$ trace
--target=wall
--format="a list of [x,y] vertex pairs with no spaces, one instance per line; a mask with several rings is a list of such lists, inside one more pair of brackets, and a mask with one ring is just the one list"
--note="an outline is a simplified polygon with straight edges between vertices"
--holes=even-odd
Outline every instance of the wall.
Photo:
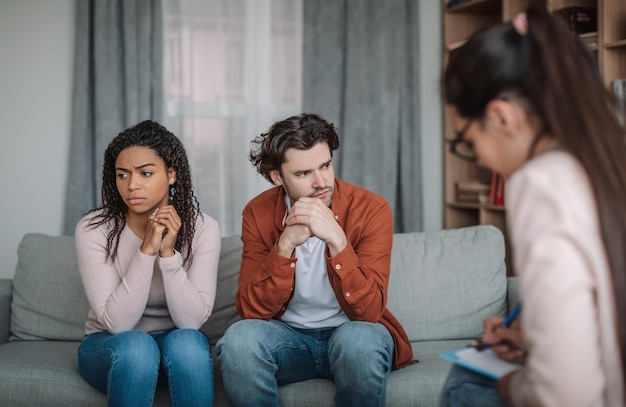
[[54,235],[61,234],[69,146],[74,38],[75,0],[0,0],[0,122],[2,134],[2,146],[0,150],[0,184],[1,188],[0,211],[1,216],[0,239],[0,278],[13,277],[17,257],[17,247],[22,235],[28,232],[39,232]]
[[[2,197],[0,201],[1,224],[0,233],[0,278],[12,278],[17,260],[17,246],[24,233],[36,232],[54,235],[61,234],[65,194],[70,131],[74,38],[75,0],[0,0],[0,90],[0,123],[2,127],[4,144],[0,149],[0,170]],[[441,67],[441,1],[419,0],[420,14],[420,45],[423,51],[420,82],[423,104],[421,108],[423,142],[424,230],[440,230],[443,224],[442,131],[438,84]]]

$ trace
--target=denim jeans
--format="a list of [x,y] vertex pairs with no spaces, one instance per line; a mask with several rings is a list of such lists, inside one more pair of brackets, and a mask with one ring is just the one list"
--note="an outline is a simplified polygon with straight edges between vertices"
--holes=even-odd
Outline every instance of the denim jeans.
[[494,380],[457,365],[453,365],[451,370],[444,385],[441,397],[440,407],[473,407],[477,406],[486,407],[505,407],[506,405],[504,401],[500,396],[496,388],[497,382]]
[[150,334],[142,331],[133,330],[114,334],[105,331],[85,336],[78,350],[79,369],[82,377],[92,386],[108,395],[108,406],[152,406],[155,391],[157,383],[169,386],[170,405],[175,407],[190,406],[213,406],[214,389],[213,384],[213,366],[210,351],[210,345],[205,335],[201,331],[190,329],[172,329],[164,332]]
[[338,407],[356,406],[361,407],[385,405],[387,376],[391,370],[394,347],[392,336],[383,324],[351,321],[336,328],[312,329],[297,329],[277,320],[268,321],[250,319],[239,321],[230,326],[216,345],[216,354],[219,361],[226,393],[232,407],[280,407],[278,385],[296,382],[314,378],[324,378],[335,382],[336,388],[335,402]]

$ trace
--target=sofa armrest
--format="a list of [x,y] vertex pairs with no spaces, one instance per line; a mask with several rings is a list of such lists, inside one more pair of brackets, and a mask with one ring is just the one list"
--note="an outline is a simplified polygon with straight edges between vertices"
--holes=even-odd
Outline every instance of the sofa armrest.
[[10,333],[11,299],[12,299],[12,279],[0,279],[0,344],[8,342],[8,340]]
[[507,299],[508,313],[515,307],[517,303],[521,300],[519,290],[519,284],[518,277],[512,276],[507,278]]

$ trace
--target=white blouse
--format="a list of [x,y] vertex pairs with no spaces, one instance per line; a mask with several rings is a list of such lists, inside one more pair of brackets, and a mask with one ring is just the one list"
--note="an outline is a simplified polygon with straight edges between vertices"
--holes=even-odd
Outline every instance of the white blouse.
[[617,339],[612,285],[607,257],[602,243],[596,203],[586,172],[573,156],[563,151],[551,150],[533,159],[511,176],[506,185],[507,220],[512,247],[513,259],[520,280],[520,291],[524,304],[521,319],[525,341],[529,354],[525,368],[515,375],[511,383],[512,400],[515,406],[623,406],[623,376]]

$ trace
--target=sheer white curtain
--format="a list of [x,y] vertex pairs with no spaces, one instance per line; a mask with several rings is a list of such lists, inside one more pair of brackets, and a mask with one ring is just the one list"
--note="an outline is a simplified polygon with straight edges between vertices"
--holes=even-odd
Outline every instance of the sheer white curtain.
[[202,210],[218,220],[224,236],[239,234],[241,230],[241,211],[248,200],[271,185],[256,172],[248,160],[250,141],[258,134],[267,130],[273,122],[301,112],[302,105],[302,59],[303,29],[302,0],[163,0],[164,30],[164,65],[165,95],[164,124],[184,142],[190,159],[195,190]]

